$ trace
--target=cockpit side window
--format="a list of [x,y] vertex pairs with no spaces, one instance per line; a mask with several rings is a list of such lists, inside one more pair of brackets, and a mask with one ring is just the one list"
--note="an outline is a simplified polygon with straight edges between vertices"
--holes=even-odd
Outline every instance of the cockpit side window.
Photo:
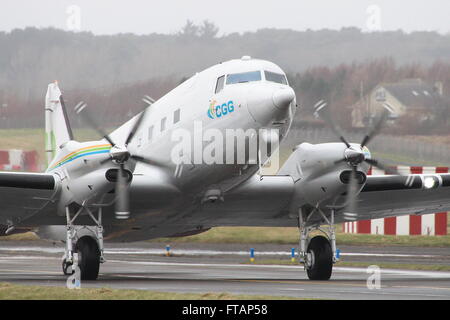
[[249,72],[232,74],[227,75],[226,85],[230,85],[228,84],[242,83],[254,81],[260,81],[261,79],[261,72],[259,71],[251,71],[253,72]]
[[273,72],[268,71],[264,71],[266,80],[269,81],[287,85],[287,80],[285,75]]
[[222,90],[224,86],[224,84],[225,76],[222,76],[217,79],[217,81],[215,91],[216,94]]

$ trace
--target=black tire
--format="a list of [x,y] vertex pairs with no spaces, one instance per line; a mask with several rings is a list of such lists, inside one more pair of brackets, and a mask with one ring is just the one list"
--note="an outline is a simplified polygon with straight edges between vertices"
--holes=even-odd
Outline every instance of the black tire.
[[97,241],[93,237],[87,236],[82,236],[77,242],[76,246],[76,250],[78,254],[78,265],[80,269],[81,275],[81,280],[96,280],[98,276],[100,263],[100,252],[99,247]]
[[73,266],[72,265],[70,262],[70,264],[66,262],[66,259],[64,259],[62,263],[62,267],[64,275],[70,275],[74,273],[74,271],[71,267],[71,272],[68,271],[69,267]]
[[333,262],[332,251],[331,246],[329,241],[326,237],[320,236],[316,236],[312,238],[308,245],[307,252],[313,256],[312,266],[307,267],[307,275],[310,280],[329,280],[331,276],[332,272]]

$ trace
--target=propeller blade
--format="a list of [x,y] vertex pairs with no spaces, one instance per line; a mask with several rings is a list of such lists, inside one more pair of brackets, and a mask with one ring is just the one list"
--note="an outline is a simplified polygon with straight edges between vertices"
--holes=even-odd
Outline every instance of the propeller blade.
[[378,160],[374,159],[365,159],[364,161],[369,164],[382,170],[387,174],[389,173],[395,175],[402,175],[395,168],[387,166]]
[[347,190],[347,199],[346,201],[347,205],[345,209],[345,213],[350,214],[355,214],[356,212],[356,202],[358,187],[358,181],[356,175],[356,167],[352,167],[352,170],[349,178],[349,182]]
[[129,202],[128,178],[128,177],[124,169],[124,165],[120,163],[116,185],[115,192],[115,198],[116,196],[115,205],[115,215],[116,219],[127,219],[130,217]]
[[99,162],[101,165],[102,165],[112,160],[112,159],[111,155],[107,154],[109,155],[104,159]]
[[125,146],[126,146],[131,142],[140,126],[148,108],[145,108],[139,115],[130,131],[128,136],[125,142]]
[[324,102],[318,106],[315,111],[323,120],[325,120],[335,135],[345,144],[346,144],[347,148],[351,148],[349,143],[341,133],[337,126],[335,125],[330,116],[329,112],[330,112],[328,108],[326,108],[327,104]]
[[334,162],[335,165],[345,162],[349,161],[348,160],[344,158],[339,160],[338,160]]
[[386,121],[389,114],[390,113],[386,110],[385,109],[383,113],[376,124],[368,134],[366,135],[361,143],[361,148],[362,148],[368,144],[374,137],[378,135],[380,131],[382,126],[385,122]]
[[99,126],[98,126],[96,122],[85,108],[86,108],[87,104],[83,102],[79,102],[75,107],[75,111],[86,123],[88,125],[95,131],[104,138],[113,146],[115,146],[115,144],[106,132]]
[[144,163],[148,165],[160,167],[168,169],[172,167],[167,163],[159,161],[154,160],[150,158],[137,155],[132,155],[129,157],[135,160],[135,161]]

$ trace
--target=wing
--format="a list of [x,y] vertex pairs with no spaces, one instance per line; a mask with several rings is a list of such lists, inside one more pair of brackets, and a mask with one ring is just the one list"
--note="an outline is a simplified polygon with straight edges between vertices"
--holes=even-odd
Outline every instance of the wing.
[[[294,211],[291,205],[298,195],[301,199],[302,190],[295,187],[294,179],[289,176],[265,176],[261,178],[255,176],[240,186],[225,195],[223,202],[205,203],[195,216],[190,217],[192,223],[196,220],[209,226],[298,226],[298,205]],[[385,176],[368,176],[367,181],[357,200],[357,213],[351,220],[362,220],[411,214],[423,214],[450,211],[450,174],[435,174],[431,175]],[[337,223],[345,221],[342,208],[336,212],[335,221]]]
[[0,172],[0,197],[1,201],[0,212],[0,235],[3,235],[8,229],[8,233],[12,231],[14,226],[26,220],[31,220],[39,214],[46,214],[54,212],[54,204],[58,191],[58,185],[54,176],[50,174],[40,173],[27,173],[5,172]]
[[380,218],[410,214],[423,214],[450,211],[450,174],[433,174],[429,175],[389,176],[368,176],[366,184],[359,195],[357,203],[358,205],[356,220],[360,220]]

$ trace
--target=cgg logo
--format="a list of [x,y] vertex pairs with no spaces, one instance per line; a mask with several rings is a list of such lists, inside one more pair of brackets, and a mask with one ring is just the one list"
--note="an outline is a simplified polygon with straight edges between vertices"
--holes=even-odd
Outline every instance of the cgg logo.
[[216,101],[214,99],[211,103],[207,113],[208,117],[212,119],[219,118],[228,114],[234,111],[234,105],[232,100],[228,101],[228,103],[224,103],[220,105],[216,105]]

